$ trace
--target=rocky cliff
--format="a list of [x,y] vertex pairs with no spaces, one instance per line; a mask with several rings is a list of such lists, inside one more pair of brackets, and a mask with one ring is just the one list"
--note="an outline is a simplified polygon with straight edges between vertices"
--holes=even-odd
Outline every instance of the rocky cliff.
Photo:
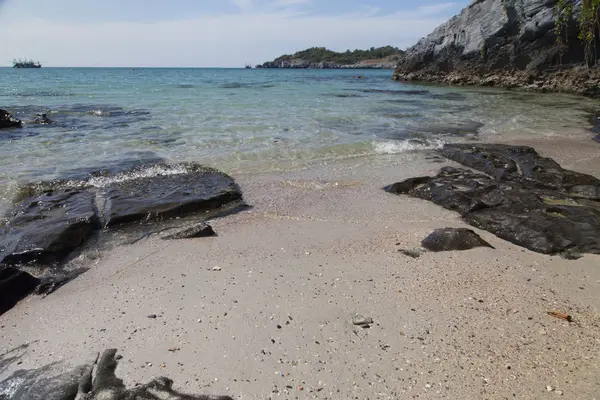
[[593,95],[599,95],[600,74],[597,67],[589,68],[585,62],[584,46],[578,37],[579,31],[577,20],[581,2],[573,0],[574,8],[572,15],[565,18],[565,27],[563,31],[563,44],[559,46],[556,35],[557,0],[474,0],[462,12],[434,30],[430,35],[422,39],[401,58],[394,74],[395,80],[414,80],[463,85],[475,85],[513,87],[523,87],[534,90],[551,91],[565,91]]

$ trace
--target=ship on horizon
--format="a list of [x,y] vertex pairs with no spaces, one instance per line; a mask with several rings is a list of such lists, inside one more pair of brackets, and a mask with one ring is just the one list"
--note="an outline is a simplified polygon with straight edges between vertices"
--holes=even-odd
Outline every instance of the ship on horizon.
[[13,68],[41,68],[42,66],[40,62],[38,61],[29,60],[23,59],[16,59],[14,60],[13,61]]

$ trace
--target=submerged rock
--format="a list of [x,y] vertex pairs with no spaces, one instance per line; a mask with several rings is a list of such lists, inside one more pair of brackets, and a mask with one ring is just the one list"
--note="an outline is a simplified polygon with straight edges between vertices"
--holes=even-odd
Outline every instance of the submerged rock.
[[464,228],[444,228],[442,229],[437,229],[422,241],[422,246],[427,250],[436,252],[449,251],[460,251],[469,250],[478,247],[486,247],[493,248],[493,247],[472,230]]
[[62,261],[72,251],[84,243],[98,227],[98,219],[95,212],[93,196],[90,192],[72,189],[68,189],[54,192],[50,191],[38,196],[25,200],[16,208],[3,231],[0,240],[0,253],[3,257],[2,263],[10,265],[23,264],[34,262],[45,264],[50,264]]
[[0,265],[0,315],[9,310],[21,300],[33,292],[38,285],[40,281],[26,272],[18,270],[16,268]]
[[81,366],[70,369],[60,364],[52,364],[36,370],[18,370],[0,384],[0,399],[5,400],[154,400],[158,399],[181,400],[233,400],[228,396],[188,395],[172,389],[173,381],[164,377],[154,379],[148,383],[128,389],[123,382],[115,373],[119,358],[115,349],[109,349],[104,352],[101,357]]
[[534,251],[547,254],[564,254],[571,258],[580,253],[600,253],[600,180],[591,176],[563,169],[551,159],[540,157],[534,149],[520,146],[490,145],[460,145],[454,144],[443,147],[442,154],[469,167],[486,171],[487,175],[460,168],[444,167],[436,176],[414,178],[385,187],[389,193],[406,194],[431,201],[448,209],[459,212],[465,221],[476,227],[493,233],[499,237]]
[[231,177],[216,170],[192,164],[180,164],[178,165],[157,165],[152,168],[160,173],[144,175],[147,169],[140,169],[130,174],[134,179],[117,180],[104,188],[104,193],[106,200],[104,211],[105,226],[111,226],[143,220],[157,220],[185,216],[197,213],[204,213],[217,210],[224,206],[242,200],[242,192]]
[[215,236],[216,234],[211,226],[205,223],[201,223],[196,225],[182,230],[173,234],[162,237],[162,239],[167,240],[187,239],[194,238],[206,237]]
[[53,123],[53,121],[48,118],[46,113],[40,113],[42,114],[38,114],[33,122],[33,123],[37,124],[41,124],[44,125]]
[[18,119],[14,117],[9,113],[6,111],[2,109],[0,109],[0,129],[9,128],[17,128],[22,126],[22,122]]

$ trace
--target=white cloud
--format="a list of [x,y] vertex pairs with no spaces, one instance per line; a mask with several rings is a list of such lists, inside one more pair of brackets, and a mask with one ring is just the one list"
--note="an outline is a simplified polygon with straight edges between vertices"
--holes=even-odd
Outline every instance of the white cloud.
[[311,0],[277,0],[272,3],[273,6],[278,7],[285,7],[309,4],[311,3]]
[[[315,46],[324,46],[337,50],[341,50],[388,45],[407,47],[445,21],[447,16],[431,16],[430,9],[382,15],[374,15],[366,11],[337,16],[314,16],[282,10],[264,11],[260,12],[247,9],[244,13],[224,15],[208,15],[192,19],[151,23],[121,22],[87,23],[67,23],[36,19],[23,19],[16,15],[0,20],[0,37],[8,38],[0,48],[0,65],[8,65],[14,57],[33,57],[48,66],[186,66],[191,67],[214,66],[243,66],[246,62],[255,63],[267,61],[280,55]],[[252,2],[236,0],[240,4],[247,6]]]
[[232,3],[242,10],[248,10],[252,8],[252,0],[232,0]]

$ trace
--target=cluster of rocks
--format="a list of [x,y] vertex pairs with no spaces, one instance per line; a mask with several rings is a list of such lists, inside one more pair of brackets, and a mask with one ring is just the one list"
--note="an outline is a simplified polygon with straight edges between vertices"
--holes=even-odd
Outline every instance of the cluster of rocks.
[[[9,113],[9,112],[0,108],[0,129],[19,128],[23,127],[23,122]],[[46,113],[40,113],[32,120],[27,123],[46,125],[47,124],[51,124],[53,121],[48,118]]]
[[[34,268],[59,265],[93,236],[106,234],[106,228],[114,228],[152,221],[161,221],[194,215],[204,219],[241,210],[244,206],[241,190],[231,177],[216,170],[189,163],[177,164],[157,164],[137,167],[130,171],[116,175],[96,176],[81,182],[64,181],[48,182],[23,187],[24,199],[19,202],[8,216],[8,222],[0,231],[0,312],[8,310],[17,301],[33,291],[42,282],[21,270],[22,265]],[[168,238],[185,238],[215,235],[210,226],[200,225],[174,235]],[[46,288],[55,288],[57,284],[51,285],[46,282]],[[67,276],[60,278],[61,283],[71,278]]]
[[148,400],[164,399],[175,400],[233,400],[228,396],[193,395],[181,393],[173,389],[173,381],[165,377],[155,378],[146,384],[142,384],[133,388],[127,388],[121,379],[116,376],[115,372],[120,358],[116,349],[108,349],[100,357],[96,356],[88,363],[75,368],[66,368],[59,364],[53,364],[34,370],[19,370],[0,383],[0,399],[5,400]]
[[518,0],[512,1],[490,0],[474,0],[461,13],[435,29],[430,35],[422,39],[401,58],[393,77],[397,80],[422,81],[458,85],[471,85],[509,87],[519,87],[537,91],[562,91],[600,97],[600,71],[596,68],[588,68],[585,62],[584,45],[578,36],[579,28],[576,20],[580,5],[576,2],[573,16],[566,23],[562,45],[558,45],[555,33],[556,19],[556,1],[538,0]]
[[431,201],[448,209],[459,212],[467,223],[492,233],[501,238],[536,252],[548,254],[560,254],[568,258],[578,258],[583,253],[600,254],[600,180],[591,176],[564,169],[552,159],[542,157],[532,148],[523,146],[466,144],[448,144],[440,151],[445,157],[482,173],[463,168],[443,167],[437,175],[412,178],[389,186],[384,189],[393,194],[406,194]]

